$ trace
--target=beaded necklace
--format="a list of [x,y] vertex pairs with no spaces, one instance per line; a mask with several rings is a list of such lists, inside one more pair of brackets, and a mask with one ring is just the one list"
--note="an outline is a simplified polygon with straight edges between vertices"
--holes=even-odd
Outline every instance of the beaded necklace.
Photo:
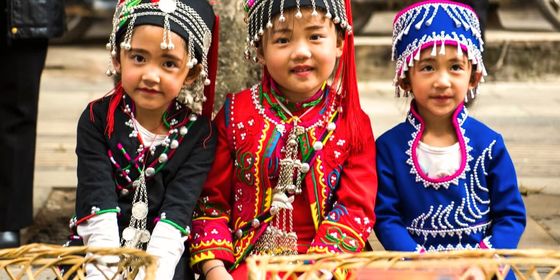
[[[139,132],[134,114],[129,105],[125,102],[123,110],[130,118],[125,124],[133,129],[129,137],[138,139],[140,143],[137,150],[138,155],[133,161],[134,166],[139,174],[136,180],[132,181],[125,169],[121,170],[109,149],[109,155],[113,164],[123,172],[127,181],[132,182],[132,186],[134,193],[132,204],[131,218],[128,226],[123,230],[121,243],[123,247],[141,249],[150,239],[150,233],[146,228],[147,218],[149,210],[146,182],[147,178],[153,177],[165,164],[170,156],[175,150],[188,132],[188,130],[193,123],[198,118],[193,114],[180,123],[174,117],[167,123],[167,111],[162,116],[163,122],[168,129],[168,133],[162,142],[156,145],[156,141],[152,141],[152,143],[149,147],[145,147],[139,135]],[[157,159],[148,164],[148,155],[154,156],[156,149],[159,145],[165,147]],[[117,146],[129,162],[132,159],[120,143]],[[182,105],[176,103],[176,110],[182,109]],[[124,188],[120,191],[128,193],[128,189]],[[125,95],[122,100],[125,101]]]
[[[283,156],[279,163],[280,167],[278,180],[276,185],[273,189],[273,193],[270,213],[274,217],[264,234],[257,241],[252,254],[283,255],[297,255],[297,235],[293,229],[293,206],[294,196],[302,193],[302,182],[305,175],[310,169],[309,163],[312,152],[300,157],[298,153],[298,141],[313,129],[323,126],[327,123],[326,128],[329,133],[324,134],[329,136],[336,127],[333,120],[337,112],[334,99],[328,105],[328,112],[312,124],[306,127],[302,125],[301,119],[316,107],[320,102],[316,102],[299,116],[294,116],[290,110],[281,102],[276,103],[283,113],[278,115],[280,122],[268,115],[261,103],[262,99],[258,96],[268,97],[263,92],[263,86],[254,85],[251,90],[254,105],[261,116],[275,125],[275,129],[282,135],[286,132],[286,125],[292,122],[293,126],[289,132],[286,144],[281,149]],[[313,144],[313,150],[322,150],[324,143],[319,140]],[[328,91],[323,94],[328,97]]]

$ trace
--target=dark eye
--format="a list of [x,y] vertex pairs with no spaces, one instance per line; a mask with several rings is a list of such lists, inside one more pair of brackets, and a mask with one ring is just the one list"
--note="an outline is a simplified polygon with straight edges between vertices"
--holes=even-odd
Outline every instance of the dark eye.
[[463,66],[460,64],[454,64],[451,66],[451,70],[454,71],[459,71],[463,70]]
[[314,34],[310,36],[310,39],[313,40],[318,40],[322,38],[323,36],[319,34]]
[[288,39],[283,37],[282,37],[275,39],[274,43],[279,44],[284,44],[288,43]]
[[133,61],[137,63],[141,63],[145,62],[145,60],[144,56],[143,56],[139,54],[131,54],[131,56],[130,56]]
[[422,65],[420,71],[424,71],[429,72],[434,70],[434,67],[431,65],[424,65],[423,67]]
[[173,61],[165,61],[163,64],[164,67],[167,68],[174,68],[178,67],[177,63]]

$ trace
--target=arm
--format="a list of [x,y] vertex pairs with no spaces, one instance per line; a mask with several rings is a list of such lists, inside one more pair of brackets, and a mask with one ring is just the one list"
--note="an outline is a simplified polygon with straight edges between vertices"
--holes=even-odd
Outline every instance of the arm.
[[496,141],[492,149],[487,178],[488,185],[490,192],[492,227],[486,238],[481,245],[488,248],[515,249],[520,239],[526,224],[526,214],[524,205],[518,187],[515,170],[511,159],[501,136]]
[[[76,153],[78,157],[78,184],[76,196],[76,211],[78,220],[77,231],[87,246],[102,247],[120,247],[120,241],[117,218],[117,196],[115,192],[115,185],[112,179],[112,167],[106,154],[108,147],[105,143],[103,121],[99,114],[95,114],[95,121],[89,120],[89,108],[88,106],[81,116],[78,124]],[[116,266],[109,267],[101,265],[98,270],[94,265],[86,265],[87,279],[105,279],[104,274],[111,277],[116,273]],[[99,259],[103,262],[114,263],[118,262],[118,256],[106,256]]]
[[228,225],[229,221],[231,189],[234,159],[232,157],[232,152],[228,143],[228,138],[226,130],[224,108],[218,114],[214,121],[216,125],[217,133],[217,142],[215,160],[212,166],[195,210],[195,215],[192,222],[193,228],[192,232],[193,238],[191,244],[191,265],[196,269],[200,269],[199,264],[204,261],[210,260],[219,259],[226,263],[233,263],[234,259],[232,241],[233,237],[230,229]]
[[329,213],[319,226],[308,253],[337,252],[358,252],[362,250],[370,234],[375,221],[375,216],[373,211],[377,189],[377,178],[375,166],[375,145],[373,135],[369,120],[363,124],[364,130],[363,137],[367,138],[363,150],[357,151],[351,147],[350,153],[344,165],[336,195],[337,199]]
[[375,212],[377,216],[375,231],[377,237],[385,249],[391,251],[420,251],[421,247],[410,235],[401,217],[402,210],[400,205],[405,202],[400,199],[396,178],[394,174],[395,165],[392,160],[389,147],[378,141],[377,167],[379,182],[377,200],[375,207]]

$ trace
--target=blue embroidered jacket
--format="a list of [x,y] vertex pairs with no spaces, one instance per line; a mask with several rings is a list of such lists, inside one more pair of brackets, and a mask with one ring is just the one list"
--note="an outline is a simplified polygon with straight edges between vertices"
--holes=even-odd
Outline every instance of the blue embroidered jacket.
[[524,230],[526,221],[525,208],[518,188],[515,170],[501,135],[492,130],[482,123],[469,116],[463,105],[458,107],[452,118],[460,147],[461,159],[460,167],[453,175],[437,179],[427,177],[419,167],[416,151],[424,129],[423,120],[412,105],[405,121],[383,134],[377,141],[378,198],[375,208],[377,219],[374,231],[385,249],[393,251],[438,251],[464,249],[486,248],[515,249]]

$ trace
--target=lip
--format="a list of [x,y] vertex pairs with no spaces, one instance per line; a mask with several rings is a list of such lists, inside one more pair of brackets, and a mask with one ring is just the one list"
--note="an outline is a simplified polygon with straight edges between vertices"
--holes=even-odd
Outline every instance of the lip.
[[299,76],[306,76],[310,74],[314,69],[314,68],[308,65],[298,65],[296,66],[291,68],[290,71],[291,73],[296,75]]
[[137,92],[138,91],[149,94],[160,94],[161,92],[157,90],[146,88],[137,88]]

